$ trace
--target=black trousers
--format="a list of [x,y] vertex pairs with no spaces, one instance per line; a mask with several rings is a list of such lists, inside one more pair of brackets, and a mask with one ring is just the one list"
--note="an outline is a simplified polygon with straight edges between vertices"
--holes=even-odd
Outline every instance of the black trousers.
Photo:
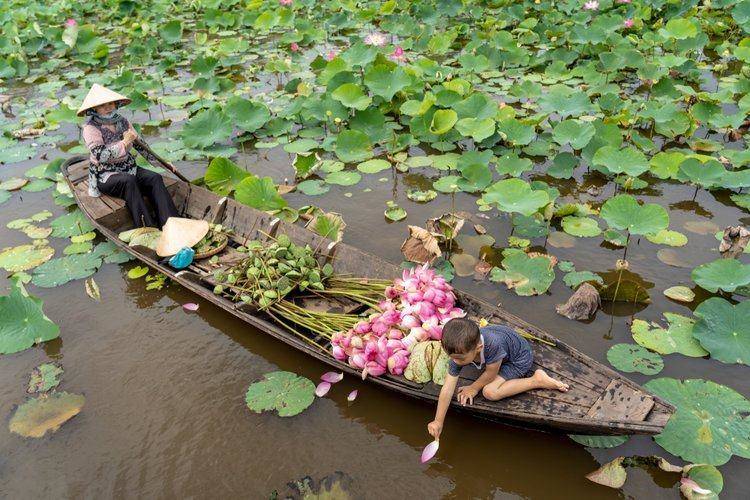
[[[170,195],[166,188],[160,175],[138,166],[135,175],[120,173],[110,175],[104,183],[98,183],[99,192],[118,198],[124,199],[131,214],[136,227],[155,227],[162,228],[169,217],[178,217],[178,212]],[[148,196],[156,211],[156,221],[151,216],[144,200],[144,195]]]

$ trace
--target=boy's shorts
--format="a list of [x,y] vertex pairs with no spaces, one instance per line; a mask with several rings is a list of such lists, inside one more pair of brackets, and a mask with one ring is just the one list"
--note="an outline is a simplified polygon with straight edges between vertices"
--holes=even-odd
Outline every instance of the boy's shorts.
[[530,348],[524,350],[524,355],[513,360],[513,362],[502,362],[500,369],[500,376],[507,380],[529,377],[533,364],[533,355]]

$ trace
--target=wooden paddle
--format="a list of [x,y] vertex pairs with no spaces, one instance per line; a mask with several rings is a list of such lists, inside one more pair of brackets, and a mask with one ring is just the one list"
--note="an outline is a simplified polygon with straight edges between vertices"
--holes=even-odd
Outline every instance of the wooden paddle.
[[183,175],[170,163],[157,154],[138,136],[134,142],[151,154],[155,159],[161,163],[163,167],[170,171],[181,180],[190,183],[191,181]]

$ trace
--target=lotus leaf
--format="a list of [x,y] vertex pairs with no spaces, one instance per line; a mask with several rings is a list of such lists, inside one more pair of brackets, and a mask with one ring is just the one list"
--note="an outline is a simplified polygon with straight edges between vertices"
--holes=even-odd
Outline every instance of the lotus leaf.
[[42,393],[46,392],[55,387],[60,383],[59,376],[63,373],[63,369],[54,363],[45,363],[34,368],[31,374],[27,390],[28,393],[33,393],[37,392]]
[[674,313],[665,312],[664,316],[669,326],[665,329],[654,323],[650,324],[644,320],[635,319],[631,326],[632,337],[639,345],[661,354],[679,353],[691,357],[702,357],[708,354],[700,345],[693,335],[695,322],[691,319]]
[[235,199],[239,202],[260,210],[278,210],[287,206],[287,202],[280,196],[274,183],[270,176],[261,178],[254,175],[250,175],[245,178],[236,186]]
[[722,259],[720,258],[709,263],[703,264],[695,268],[691,273],[691,277],[696,284],[709,291],[715,293],[720,289],[727,292],[733,292],[738,288],[750,284],[750,265],[743,264],[736,259]]
[[105,241],[97,244],[93,249],[92,254],[93,255],[104,260],[104,263],[113,264],[118,264],[130,261],[133,257],[120,249],[111,241]]
[[[129,244],[130,247],[142,246],[155,251],[162,232],[154,228],[140,228],[145,230],[135,233],[131,238]],[[150,229],[147,231],[144,229]]]
[[248,172],[242,169],[229,159],[221,157],[212,159],[204,175],[204,180],[208,188],[221,195],[229,195],[243,179],[250,175]]
[[679,456],[689,462],[716,465],[723,465],[734,455],[750,459],[750,418],[746,417],[750,410],[750,401],[730,388],[707,380],[697,379],[680,380],[666,377],[648,381],[645,385],[647,389],[675,406],[677,410],[668,422],[663,432],[655,437],[656,442],[670,453]]
[[29,180],[25,178],[10,178],[0,182],[0,191],[14,191],[20,189],[27,184]]
[[628,441],[629,436],[607,436],[585,435],[571,435],[567,435],[574,441],[589,448],[613,448],[623,444]]
[[179,42],[182,37],[182,23],[178,20],[173,20],[166,23],[160,28],[159,32],[163,39],[167,42],[173,44]]
[[645,237],[651,242],[657,244],[662,244],[675,247],[680,247],[686,245],[688,241],[687,237],[683,234],[679,232],[664,229],[656,233],[648,234]]
[[219,109],[215,107],[210,109],[200,111],[185,124],[180,134],[181,139],[186,146],[199,149],[205,149],[212,146],[217,143],[229,139],[232,133],[232,125],[227,115]]
[[669,216],[666,210],[659,205],[646,203],[641,205],[631,195],[623,194],[609,199],[602,207],[600,213],[601,217],[612,227],[619,230],[628,230],[630,234],[641,235],[658,233],[669,225]]
[[333,212],[327,213],[317,213],[305,226],[325,238],[335,241],[341,241],[346,224],[341,215]]
[[250,385],[246,394],[246,402],[249,409],[257,413],[276,410],[281,417],[289,417],[299,414],[312,404],[314,400],[315,385],[309,380],[290,372],[279,371],[266,374],[263,379]]
[[148,266],[135,266],[128,271],[127,275],[129,279],[138,279],[148,274],[149,270]]
[[695,294],[690,288],[683,286],[673,286],[663,291],[664,295],[673,300],[676,300],[682,302],[692,302],[695,298]]
[[534,164],[528,158],[520,158],[516,153],[511,153],[502,156],[497,160],[496,171],[502,175],[508,175],[512,177],[518,177],[523,173],[532,169]]
[[345,83],[337,88],[331,95],[335,99],[340,102],[346,107],[361,110],[368,108],[372,101],[372,99],[364,93],[359,85],[352,83]]
[[[225,109],[226,114],[233,124],[238,128],[246,132],[252,133],[264,126],[270,118],[270,111],[264,104],[244,99],[238,96],[233,96],[227,102]],[[224,139],[217,139],[217,142]]]
[[93,226],[83,212],[77,209],[67,214],[58,217],[49,224],[53,230],[51,235],[54,237],[70,237],[83,234],[93,230]]
[[600,284],[603,284],[603,280],[601,276],[590,271],[573,271],[568,273],[562,278],[565,285],[571,288],[575,289],[581,284],[585,282],[592,282]]
[[11,197],[11,193],[5,190],[0,190],[0,204],[2,204],[9,200]]
[[325,179],[326,183],[344,186],[349,186],[354,185],[361,181],[362,176],[358,172],[350,171],[337,171],[331,173],[327,175]]
[[624,173],[635,178],[649,169],[648,161],[644,154],[632,147],[627,147],[623,149],[612,146],[605,146],[596,151],[592,160],[594,165],[601,166],[605,168],[609,173],[617,174]]
[[93,244],[90,242],[82,242],[80,243],[72,243],[64,248],[63,252],[65,256],[66,255],[81,254],[90,252],[93,248]]
[[24,437],[41,438],[48,432],[54,432],[62,425],[80,412],[85,402],[84,396],[65,392],[54,392],[54,393],[29,400],[16,409],[9,423],[9,430]]
[[28,192],[40,192],[50,188],[56,184],[51,181],[46,179],[35,179],[23,186],[22,190]]
[[0,354],[10,354],[22,351],[36,344],[54,339],[59,336],[59,327],[46,316],[42,309],[43,304],[42,300],[29,295],[21,284],[13,284],[9,295],[0,296]]
[[415,202],[424,203],[434,200],[437,196],[437,192],[432,190],[425,190],[427,191],[411,189],[406,192],[407,198]]
[[434,182],[433,183],[433,188],[437,191],[444,193],[454,193],[460,191],[458,184],[460,177],[455,175],[448,175],[441,178]]
[[464,118],[457,121],[455,125],[457,131],[467,137],[471,137],[475,142],[480,142],[491,136],[495,133],[495,121],[490,118],[481,119],[471,118]]
[[312,196],[324,194],[330,190],[330,187],[320,180],[309,179],[302,182],[297,185],[297,190],[305,194],[305,195]]
[[405,219],[407,216],[407,212],[403,208],[399,207],[396,203],[392,201],[386,202],[387,208],[384,213],[385,217],[390,220],[396,222]]
[[356,130],[344,130],[337,136],[334,149],[337,157],[344,162],[358,162],[366,160],[372,157],[372,145],[368,136],[363,132]]
[[41,245],[21,245],[21,246],[5,248],[0,253],[0,267],[12,273],[30,270],[49,260],[54,254],[54,248]]
[[386,102],[390,102],[395,94],[406,87],[411,84],[411,79],[401,67],[390,68],[384,65],[375,65],[366,71],[364,77],[364,83],[374,95],[382,97]]
[[726,169],[717,161],[711,160],[704,163],[697,159],[693,158],[688,158],[680,164],[676,177],[678,180],[690,182],[705,188],[710,188],[722,185],[723,180],[727,173]]
[[607,359],[614,367],[621,371],[630,373],[637,372],[647,375],[654,375],[658,373],[662,370],[664,365],[662,357],[657,354],[651,352],[639,345],[633,344],[620,343],[612,346],[607,353]]
[[580,237],[591,237],[598,236],[601,232],[601,231],[596,220],[586,217],[567,216],[562,219],[561,224],[566,233]]
[[77,254],[53,259],[41,265],[35,269],[33,274],[32,283],[40,287],[54,287],[62,285],[70,281],[84,278],[93,274],[102,263],[101,259],[90,253],[88,254]]
[[391,164],[387,160],[377,159],[373,159],[361,163],[357,165],[357,170],[363,173],[372,174],[380,172],[387,169],[391,168]]
[[560,145],[570,144],[573,149],[579,150],[586,146],[595,133],[595,127],[590,123],[569,119],[559,122],[553,129],[553,139]]
[[517,295],[523,296],[538,295],[548,290],[555,278],[552,262],[549,258],[542,256],[530,257],[521,250],[513,249],[505,249],[503,253],[502,269],[498,268],[493,268],[490,274],[490,281],[504,282],[509,289],[514,289]]
[[482,198],[489,204],[495,204],[500,211],[519,213],[526,216],[530,216],[549,203],[550,200],[547,192],[540,190],[533,190],[529,184],[523,180],[514,178],[498,181],[487,188]]
[[439,135],[445,134],[453,128],[457,121],[457,116],[456,112],[450,109],[441,109],[434,113],[429,129],[432,134]]
[[750,302],[746,301],[735,305],[722,298],[714,297],[701,303],[694,312],[695,316],[699,318],[693,330],[693,335],[711,355],[711,357],[725,363],[735,363],[750,364]]

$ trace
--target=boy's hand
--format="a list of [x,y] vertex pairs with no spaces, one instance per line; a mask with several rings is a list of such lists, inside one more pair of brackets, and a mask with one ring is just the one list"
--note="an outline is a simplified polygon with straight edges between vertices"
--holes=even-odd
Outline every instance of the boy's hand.
[[134,129],[130,128],[130,129],[126,130],[123,135],[123,140],[129,144],[131,144],[136,140],[138,136]]
[[433,436],[436,440],[438,440],[441,433],[442,432],[443,424],[436,420],[431,422],[427,426],[429,434]]
[[464,406],[468,403],[469,405],[473,404],[473,398],[477,395],[479,391],[470,385],[459,388],[457,395],[459,403]]

